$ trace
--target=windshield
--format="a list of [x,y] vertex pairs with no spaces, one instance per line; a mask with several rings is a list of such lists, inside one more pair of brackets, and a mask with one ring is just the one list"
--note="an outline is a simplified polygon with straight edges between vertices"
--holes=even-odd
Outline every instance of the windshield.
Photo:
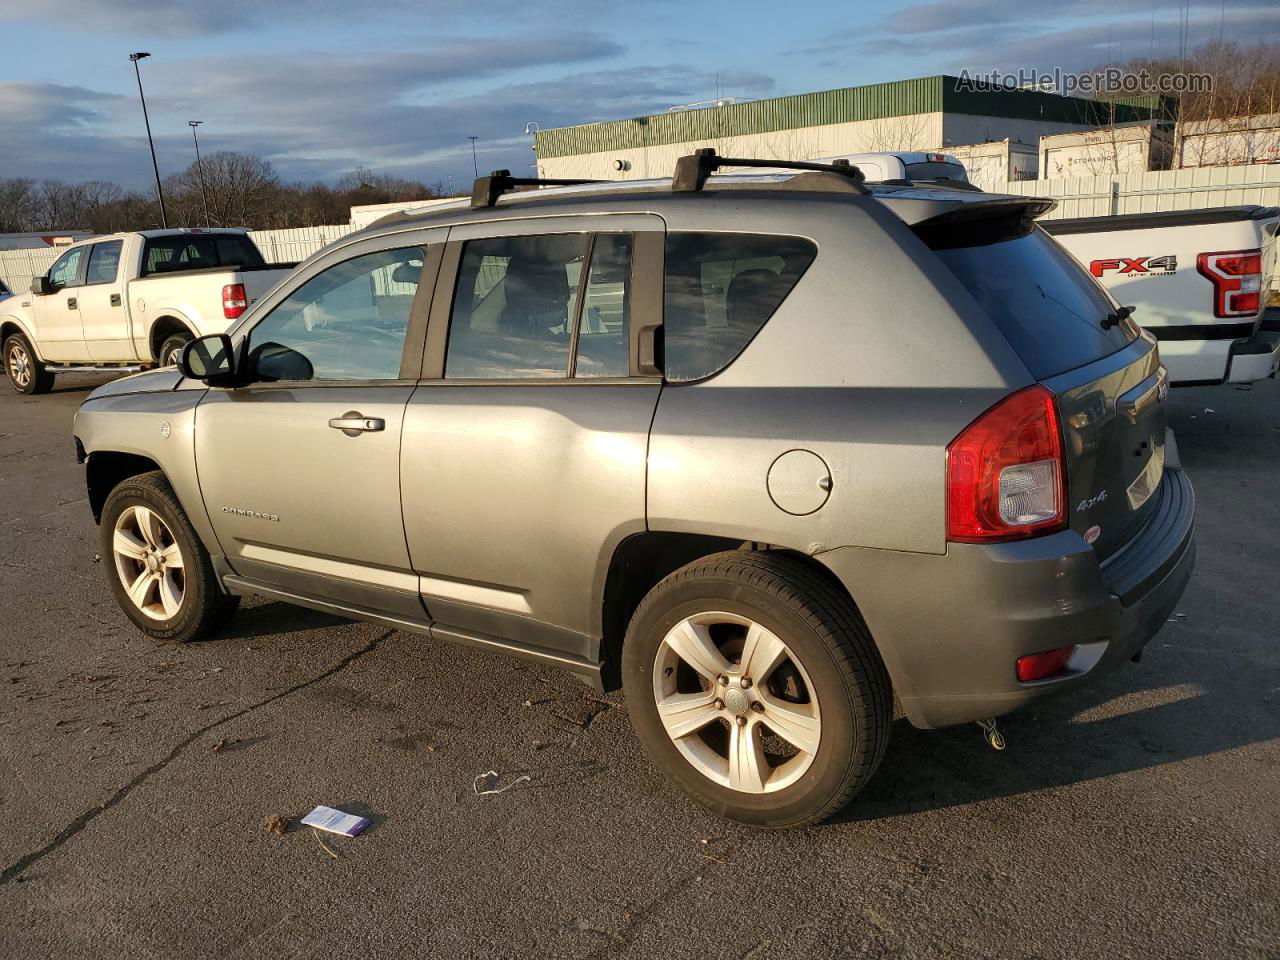
[[1138,327],[1131,321],[1104,324],[1115,308],[1105,293],[1074,259],[1030,220],[1004,218],[931,228],[926,224],[918,229],[919,234],[983,307],[1037,379],[1044,379],[1091,362],[1123,348],[1138,336]]

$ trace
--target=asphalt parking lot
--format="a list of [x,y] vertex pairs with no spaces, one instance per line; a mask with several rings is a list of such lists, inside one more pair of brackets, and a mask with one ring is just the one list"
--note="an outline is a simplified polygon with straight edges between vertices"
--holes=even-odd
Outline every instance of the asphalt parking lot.
[[[0,957],[34,957],[728,957],[1280,957],[1280,549],[1280,383],[1173,391],[1171,419],[1199,496],[1199,568],[1183,603],[1143,658],[1076,699],[1051,701],[1002,721],[1009,749],[993,752],[973,726],[923,734],[899,722],[878,778],[837,823],[781,835],[750,831],[701,812],[665,782],[641,754],[619,697],[600,698],[573,679],[512,660],[262,601],[245,605],[223,637],[183,647],[157,645],[130,627],[108,593],[69,431],[74,410],[98,378],[79,377],[33,399],[0,392]],[[298,818],[319,802],[372,817],[373,827],[351,841],[293,826],[280,836],[265,829],[268,817]],[[474,778],[492,769],[502,785],[529,776],[504,793],[477,797]]]

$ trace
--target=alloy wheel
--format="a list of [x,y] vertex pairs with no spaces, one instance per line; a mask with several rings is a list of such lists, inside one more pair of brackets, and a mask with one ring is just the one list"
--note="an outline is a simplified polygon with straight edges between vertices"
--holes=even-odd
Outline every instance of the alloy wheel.
[[176,616],[182,605],[186,586],[185,563],[181,550],[170,528],[156,512],[142,505],[132,505],[123,510],[115,524],[112,545],[115,568],[128,597],[138,610],[154,620],[168,620]]
[[811,767],[821,740],[821,715],[814,687],[802,663],[788,645],[768,628],[746,617],[724,612],[705,612],[681,620],[665,636],[653,663],[653,689],[658,715],[669,738],[694,769],[717,784],[743,793],[760,794],[782,789],[798,781]]
[[31,361],[27,352],[20,343],[14,342],[9,345],[7,360],[7,368],[9,377],[19,389],[25,389],[30,385],[32,376]]

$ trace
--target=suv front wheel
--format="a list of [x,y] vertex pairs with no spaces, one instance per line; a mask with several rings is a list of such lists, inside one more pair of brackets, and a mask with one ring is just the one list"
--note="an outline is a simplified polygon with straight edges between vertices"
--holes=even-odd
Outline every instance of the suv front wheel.
[[156,639],[183,642],[197,639],[217,629],[234,612],[240,599],[222,594],[208,554],[162,473],[154,472],[127,478],[112,490],[104,505],[100,528],[101,549],[109,585],[122,609],[139,629]]
[[854,606],[827,579],[793,558],[767,552],[730,552],[707,557],[671,574],[651,590],[633,616],[623,648],[623,681],[632,722],[651,759],[691,797],[717,813],[753,825],[776,828],[816,824],[839,811],[869,781],[884,754],[892,720],[891,688],[886,671]]

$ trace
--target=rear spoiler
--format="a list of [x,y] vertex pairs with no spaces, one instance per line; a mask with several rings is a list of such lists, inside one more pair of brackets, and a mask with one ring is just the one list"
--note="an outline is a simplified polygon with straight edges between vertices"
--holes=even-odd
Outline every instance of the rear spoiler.
[[944,226],[968,221],[1011,218],[1036,219],[1056,206],[1057,201],[1051,198],[983,195],[958,201],[955,197],[926,196],[918,193],[909,196],[903,195],[883,194],[875,197],[912,228]]

